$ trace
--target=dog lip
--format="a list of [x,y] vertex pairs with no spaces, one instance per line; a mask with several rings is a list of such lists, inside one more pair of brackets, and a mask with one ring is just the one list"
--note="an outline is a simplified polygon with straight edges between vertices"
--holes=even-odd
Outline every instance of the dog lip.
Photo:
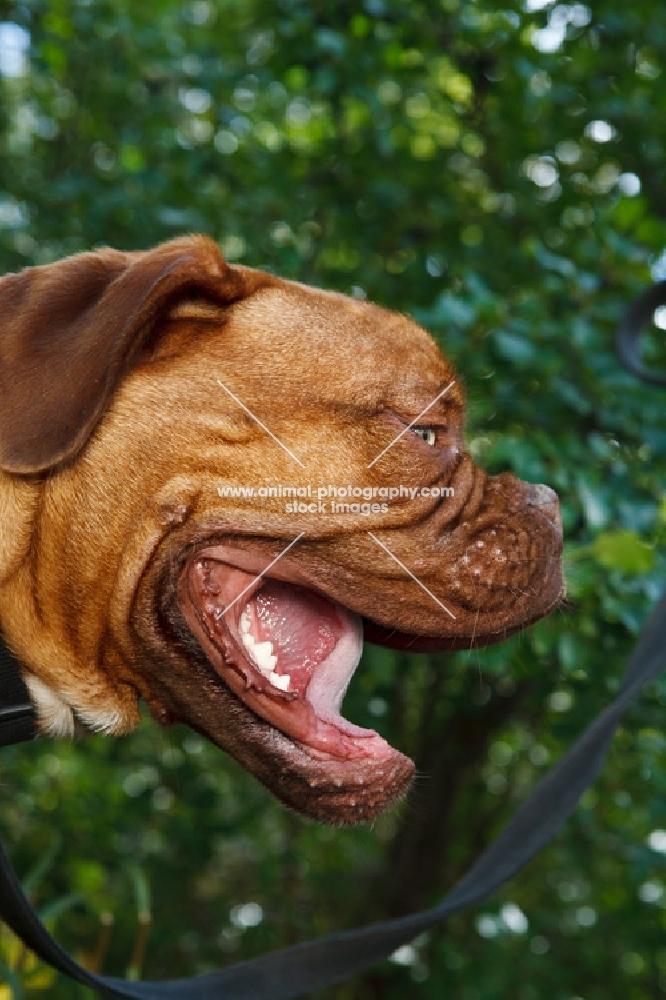
[[415,653],[449,653],[464,650],[480,649],[502,642],[536,623],[556,609],[561,603],[565,595],[565,589],[563,585],[558,596],[546,607],[518,624],[501,628],[494,632],[488,632],[471,636],[456,636],[442,637],[411,633],[379,624],[366,617],[363,618],[364,640],[370,644]]

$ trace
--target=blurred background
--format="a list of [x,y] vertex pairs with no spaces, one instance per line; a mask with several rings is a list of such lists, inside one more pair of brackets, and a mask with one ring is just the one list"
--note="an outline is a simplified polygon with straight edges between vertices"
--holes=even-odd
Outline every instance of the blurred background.
[[[472,456],[494,473],[506,469],[559,490],[565,523],[568,600],[554,616],[497,648],[448,656],[412,656],[368,647],[345,704],[347,717],[376,729],[417,761],[419,776],[408,802],[370,827],[344,831],[319,827],[288,812],[232,761],[185,728],[161,732],[148,718],[134,737],[69,743],[43,741],[2,751],[0,829],[46,923],[81,961],[109,973],[157,977],[189,975],[323,933],[430,904],[469,866],[553,760],[614,695],[629,651],[666,578],[666,394],[625,374],[613,353],[613,330],[630,300],[653,280],[666,278],[666,22],[662,0],[577,2],[462,0],[190,0],[0,0],[0,267],[3,273],[103,244],[138,250],[191,230],[211,234],[229,259],[371,300],[414,315],[435,334],[465,380],[470,403],[468,433]],[[318,995],[323,1000],[478,1000],[649,1000],[666,995],[666,683],[664,678],[631,710],[601,777],[564,829],[526,870],[481,907],[424,936],[363,977]],[[4,929],[0,934],[0,1000],[91,997],[34,960]],[[666,309],[660,309],[644,346],[646,363],[666,367]]]

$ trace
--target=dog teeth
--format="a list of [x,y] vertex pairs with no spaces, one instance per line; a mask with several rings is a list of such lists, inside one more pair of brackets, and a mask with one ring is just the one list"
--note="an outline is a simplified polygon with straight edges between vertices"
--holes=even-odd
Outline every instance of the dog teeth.
[[274,686],[283,691],[288,691],[290,687],[290,679],[289,675],[279,675],[272,671],[268,676],[268,680]]
[[277,661],[277,656],[273,654],[273,647],[271,641],[259,642],[254,638],[250,632],[244,631],[241,634],[242,642],[250,653],[261,672],[267,676],[273,671]]
[[258,643],[255,641],[252,647],[252,652],[255,659],[262,672],[272,670],[277,658],[273,656],[273,650],[272,643],[269,641]]
[[277,657],[273,652],[273,646],[270,641],[258,642],[252,635],[250,631],[250,620],[245,610],[240,617],[240,631],[242,641],[263,676],[267,678],[272,685],[285,692],[290,689],[290,675],[280,675],[275,672],[275,667],[277,663]]

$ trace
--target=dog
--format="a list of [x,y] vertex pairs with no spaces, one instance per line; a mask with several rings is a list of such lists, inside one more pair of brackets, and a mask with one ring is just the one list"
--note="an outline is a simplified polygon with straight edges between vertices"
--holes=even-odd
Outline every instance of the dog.
[[346,825],[370,819],[405,793],[413,773],[413,763],[375,733],[345,721],[339,707],[366,641],[418,652],[456,649],[498,642],[549,613],[562,598],[561,530],[556,493],[505,473],[491,478],[465,452],[463,388],[432,338],[410,318],[375,305],[225,262],[212,239],[196,235],[175,239],[144,253],[103,248],[0,278],[0,631],[20,661],[42,733],[63,738],[90,732],[125,735],[138,725],[141,699],[161,725],[185,723],[237,759],[287,805],[316,820]]

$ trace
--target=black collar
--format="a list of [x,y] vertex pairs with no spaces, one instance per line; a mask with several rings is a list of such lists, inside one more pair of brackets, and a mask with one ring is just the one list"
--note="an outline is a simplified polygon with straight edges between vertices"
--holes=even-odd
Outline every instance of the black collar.
[[37,735],[35,710],[30,700],[29,694],[23,678],[18,660],[0,635],[0,746],[6,746],[32,739]]

